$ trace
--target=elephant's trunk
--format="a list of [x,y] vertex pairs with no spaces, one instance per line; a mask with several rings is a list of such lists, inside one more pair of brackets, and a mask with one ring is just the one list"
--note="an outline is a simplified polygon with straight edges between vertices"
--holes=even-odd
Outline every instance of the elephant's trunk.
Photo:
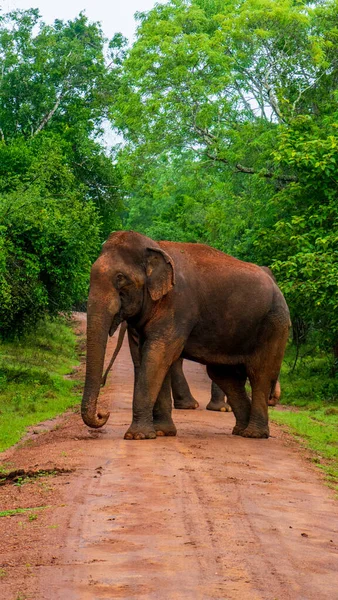
[[128,325],[126,321],[124,321],[121,325],[120,329],[117,343],[113,355],[107,368],[103,376],[101,384],[101,387],[104,387],[106,383],[107,377],[117,357],[122,346],[127,329]]
[[100,428],[106,423],[109,417],[110,412],[101,412],[97,410],[97,401],[100,389],[108,333],[113,333],[112,322],[116,319],[112,319],[111,313],[106,309],[98,312],[96,307],[94,312],[91,306],[97,303],[88,302],[87,327],[87,349],[85,386],[82,401],[81,410],[82,418],[86,425],[92,428]]

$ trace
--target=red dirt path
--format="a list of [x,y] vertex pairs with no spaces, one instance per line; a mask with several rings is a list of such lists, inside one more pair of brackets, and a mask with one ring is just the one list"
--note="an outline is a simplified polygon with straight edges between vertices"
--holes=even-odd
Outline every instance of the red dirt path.
[[[11,485],[0,487],[0,510],[18,507],[48,506],[34,513],[37,518],[29,519],[29,513],[0,519],[0,600],[102,600],[106,599],[183,600],[338,600],[338,503],[319,475],[294,442],[273,425],[270,440],[250,440],[230,435],[234,417],[229,413],[214,413],[203,410],[209,398],[210,382],[201,366],[189,362],[185,368],[193,393],[200,403],[200,409],[193,411],[173,411],[178,437],[126,442],[122,437],[131,420],[132,368],[128,347],[124,345],[99,402],[111,405],[111,417],[103,431],[92,433],[83,424],[78,414],[67,414],[51,432],[42,433],[3,454],[2,459],[13,468],[37,469],[74,468],[74,473],[44,478],[18,487]],[[112,353],[117,338],[109,341],[108,359]],[[79,326],[83,331],[85,323],[82,315]]]

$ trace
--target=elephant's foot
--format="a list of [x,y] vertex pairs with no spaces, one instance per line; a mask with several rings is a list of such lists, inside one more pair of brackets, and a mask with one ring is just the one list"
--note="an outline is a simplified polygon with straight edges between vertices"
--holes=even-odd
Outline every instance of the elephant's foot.
[[176,409],[189,410],[195,409],[199,407],[199,404],[192,396],[188,397],[182,398],[177,399],[179,398],[174,399],[174,408]]
[[168,421],[159,421],[154,420],[154,426],[156,433],[157,437],[170,436],[176,436],[177,432],[177,430],[175,425],[172,420]]
[[223,412],[230,412],[232,411],[231,407],[228,403],[223,400],[219,401],[215,401],[211,400],[210,401],[206,407],[207,410]]
[[258,438],[262,439],[265,438],[269,438],[269,427],[267,426],[262,427],[258,427],[252,424],[250,424],[246,429],[239,434],[243,437],[250,438]]
[[247,428],[247,424],[240,423],[236,423],[236,424],[232,431],[232,435],[242,436],[244,432]]
[[276,403],[277,405],[279,399],[274,397],[270,398],[269,398],[268,402],[268,406],[276,406]]
[[132,440],[155,439],[156,437],[156,432],[153,426],[145,424],[132,424],[124,435],[124,439],[128,440]]

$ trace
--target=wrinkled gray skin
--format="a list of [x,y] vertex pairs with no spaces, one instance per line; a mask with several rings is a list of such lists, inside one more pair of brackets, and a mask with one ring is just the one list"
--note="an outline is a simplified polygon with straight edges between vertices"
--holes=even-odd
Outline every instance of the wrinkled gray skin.
[[[284,297],[271,277],[256,265],[240,261],[205,245],[168,242],[156,242],[138,233],[119,231],[109,237],[91,271],[90,291],[87,308],[87,357],[86,378],[81,410],[83,420],[88,426],[96,428],[103,426],[109,417],[96,408],[101,383],[107,339],[124,320],[136,331],[140,339],[139,362],[135,369],[132,423],[125,435],[125,439],[152,439],[159,435],[176,435],[176,429],[171,417],[170,366],[181,357],[206,365],[208,374],[227,396],[236,420],[233,434],[251,438],[265,438],[269,437],[268,416],[268,399],[272,395],[279,373],[290,326],[289,312]],[[244,387],[248,377],[252,393],[251,403]]]
[[[187,381],[183,371],[183,359],[179,358],[170,368],[170,374],[171,388],[175,409],[196,409],[199,405],[197,401],[192,395]],[[230,412],[232,407],[225,401],[225,395],[219,387],[212,381],[211,388],[211,398],[206,408],[213,411]],[[108,374],[114,363],[122,346],[128,326],[127,322],[123,322],[120,327],[117,344],[108,366],[103,376],[101,386],[105,386]],[[129,329],[129,341],[130,349],[133,361],[137,360],[137,365],[134,364],[134,369],[138,366],[139,360],[139,338],[136,330]]]

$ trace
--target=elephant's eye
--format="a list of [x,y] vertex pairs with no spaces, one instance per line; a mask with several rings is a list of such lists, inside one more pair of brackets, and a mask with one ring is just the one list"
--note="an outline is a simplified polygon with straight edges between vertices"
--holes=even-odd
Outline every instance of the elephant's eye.
[[127,284],[127,280],[126,276],[121,273],[118,273],[116,276],[115,281],[117,289],[119,289],[121,288]]

